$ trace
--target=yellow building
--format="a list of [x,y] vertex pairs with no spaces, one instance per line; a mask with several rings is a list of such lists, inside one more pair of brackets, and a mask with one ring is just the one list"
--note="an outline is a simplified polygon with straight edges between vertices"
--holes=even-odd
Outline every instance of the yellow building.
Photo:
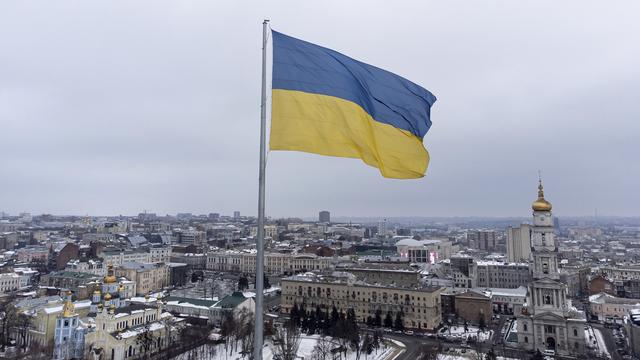
[[[31,323],[32,326],[29,330],[27,341],[28,344],[38,344],[43,347],[52,351],[54,344],[54,337],[56,326],[56,322],[59,316],[63,315],[65,302],[58,297],[58,300],[39,305],[28,309],[21,309],[32,318]],[[87,300],[73,302],[75,313],[82,317],[86,317],[89,313],[91,302]]]
[[136,295],[144,295],[154,291],[157,291],[169,285],[170,283],[170,270],[169,266],[163,263],[146,264],[135,262],[124,262],[115,271],[115,275],[119,277],[124,277],[136,283]]
[[[145,352],[143,347],[138,340],[138,335],[145,331],[149,331],[152,340],[146,354],[151,354],[168,347],[178,335],[178,331],[172,331],[171,340],[166,336],[167,332],[162,319],[173,316],[168,313],[163,313],[161,303],[157,302],[155,306],[139,305],[130,305],[126,307],[117,309],[113,307],[103,310],[95,316],[95,326],[85,335],[85,357],[100,360],[130,359],[137,358]],[[176,324],[181,319],[175,319]]]

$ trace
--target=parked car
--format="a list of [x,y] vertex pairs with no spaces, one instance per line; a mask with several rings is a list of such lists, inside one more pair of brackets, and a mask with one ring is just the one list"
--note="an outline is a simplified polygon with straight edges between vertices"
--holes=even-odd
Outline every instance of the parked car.
[[546,356],[554,357],[555,355],[555,350],[549,349],[547,349],[543,351],[543,355]]

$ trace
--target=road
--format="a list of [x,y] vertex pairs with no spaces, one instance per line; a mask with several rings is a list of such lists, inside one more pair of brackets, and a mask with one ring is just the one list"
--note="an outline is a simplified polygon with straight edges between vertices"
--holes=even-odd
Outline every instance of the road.
[[271,307],[278,305],[280,305],[281,296],[274,293],[267,295],[264,296],[263,307],[267,312]]
[[521,359],[529,358],[531,354],[517,349],[505,348],[501,346],[494,346],[490,343],[482,343],[477,345],[463,346],[461,344],[449,342],[443,339],[434,339],[416,335],[408,335],[392,333],[383,333],[384,337],[404,343],[406,347],[405,351],[394,360],[415,360],[419,355],[421,345],[430,345],[434,347],[451,348],[461,349],[464,348],[469,352],[479,350],[483,353],[487,353],[492,347],[496,355],[512,358]]
[[617,349],[617,345],[615,344],[615,340],[613,336],[612,329],[606,328],[603,325],[595,323],[591,323],[592,327],[601,331],[606,346],[608,351],[611,355],[613,360],[622,360],[622,357],[618,354]]

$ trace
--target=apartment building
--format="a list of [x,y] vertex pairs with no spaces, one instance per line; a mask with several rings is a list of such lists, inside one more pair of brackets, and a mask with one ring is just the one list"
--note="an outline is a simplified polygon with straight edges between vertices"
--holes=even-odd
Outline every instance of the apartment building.
[[115,271],[115,275],[118,277],[124,277],[136,283],[136,295],[143,295],[162,289],[170,284],[170,270],[169,266],[163,263],[159,263],[147,264],[135,262],[125,262],[118,266]]
[[[320,270],[325,269],[333,265],[333,258],[325,257],[319,257],[313,254],[296,254],[266,253],[264,259],[265,269],[265,273],[271,275],[291,274],[303,271]],[[208,270],[233,272],[248,273],[256,273],[256,254],[234,251],[224,251],[220,252],[208,252],[206,266]]]
[[294,304],[304,304],[308,308],[314,308],[318,306],[325,311],[330,311],[335,306],[338,310],[346,313],[348,309],[354,309],[358,322],[366,322],[368,317],[374,317],[379,310],[383,316],[390,312],[395,319],[396,314],[400,313],[405,327],[418,329],[429,330],[435,329],[441,322],[440,296],[441,288],[433,287],[415,288],[390,287],[378,285],[370,285],[356,280],[353,275],[344,277],[324,276],[309,273],[302,275],[295,275],[281,280],[282,295],[281,299],[282,311],[286,313],[290,311]]
[[477,278],[476,287],[499,288],[517,288],[521,286],[527,286],[531,279],[531,275],[528,264],[524,263],[506,263],[495,261],[477,261],[475,262]]

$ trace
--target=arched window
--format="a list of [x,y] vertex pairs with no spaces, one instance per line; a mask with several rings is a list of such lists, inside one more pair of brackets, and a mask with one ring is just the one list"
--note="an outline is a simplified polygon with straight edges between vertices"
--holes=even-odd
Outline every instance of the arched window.
[[528,343],[528,338],[526,335],[524,338],[524,342],[527,343]]
[[523,329],[524,331],[528,331],[528,327],[526,323],[523,324]]
[[544,304],[547,305],[551,305],[551,296],[549,295],[545,295],[544,298]]
[[130,344],[128,351],[128,356],[131,357],[132,355],[132,347]]
[[578,331],[575,327],[573,330],[574,336],[578,336]]

